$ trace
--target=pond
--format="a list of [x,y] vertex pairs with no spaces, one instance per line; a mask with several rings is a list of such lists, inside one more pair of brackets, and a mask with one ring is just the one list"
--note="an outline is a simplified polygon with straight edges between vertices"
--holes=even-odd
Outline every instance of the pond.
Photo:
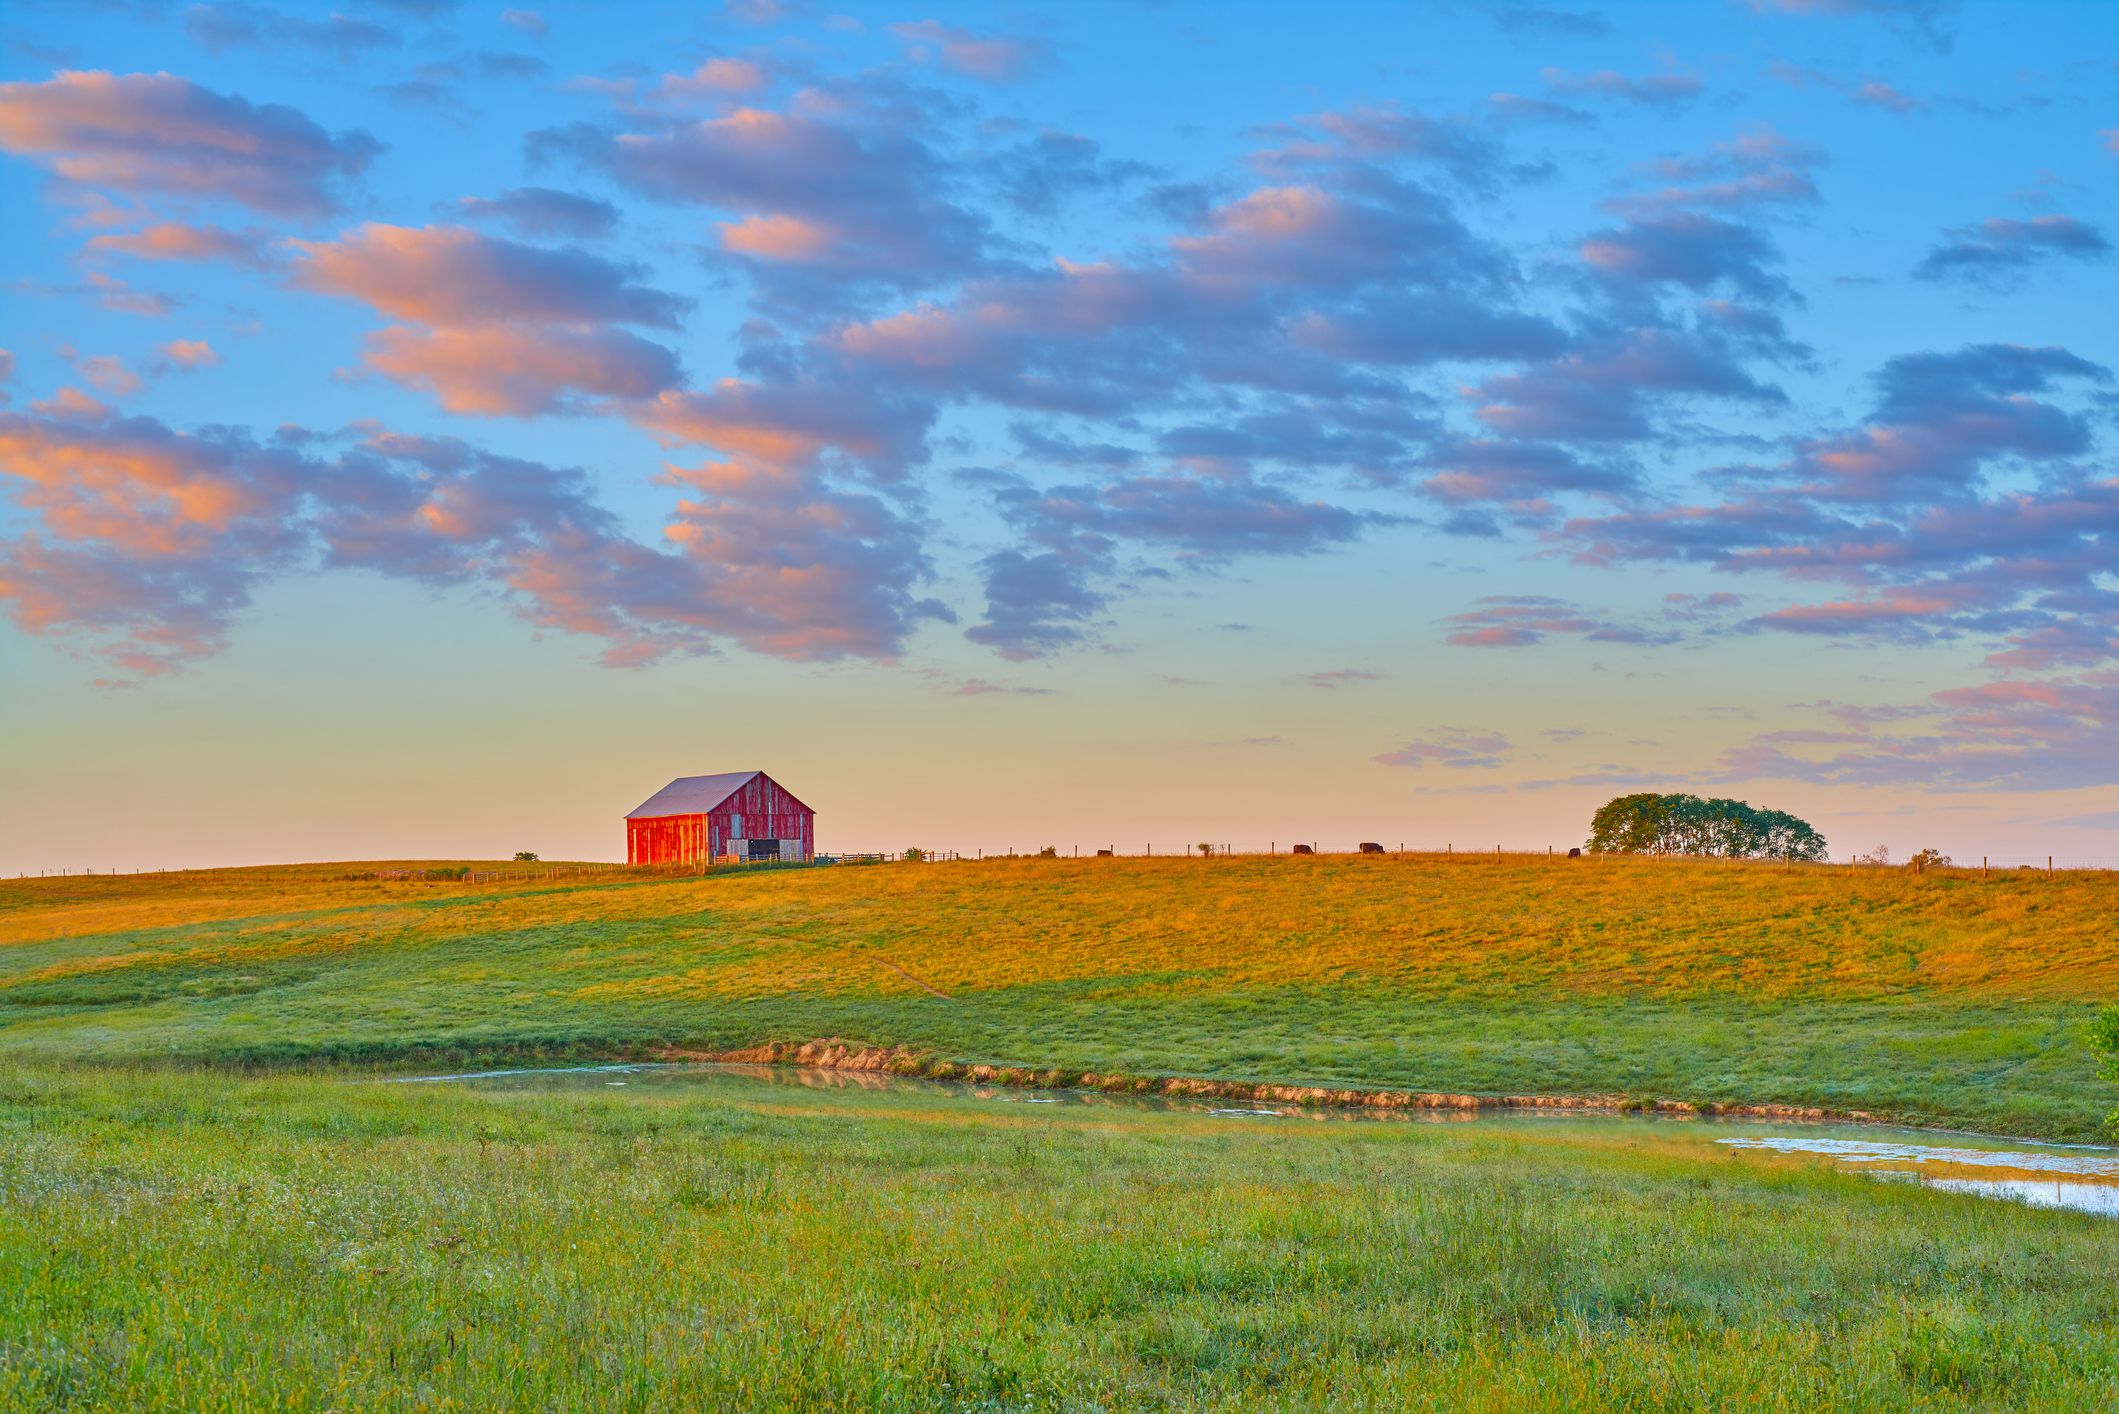
[[1989,1198],[2119,1217],[2119,1150],[1867,1125],[1759,1122],[1755,1120],[1571,1110],[1435,1110],[1233,1105],[1209,1099],[1114,1094],[1088,1090],[1042,1090],[799,1066],[640,1063],[537,1069],[509,1069],[386,1079],[403,1084],[457,1084],[501,1089],[606,1090],[662,1094],[682,1091],[737,1099],[767,1087],[895,1092],[952,1097],[974,1104],[1115,1108],[1192,1114],[1243,1122],[1581,1125],[1624,1123],[1697,1132],[1703,1142],[1739,1149],[1809,1157],[1876,1178]]

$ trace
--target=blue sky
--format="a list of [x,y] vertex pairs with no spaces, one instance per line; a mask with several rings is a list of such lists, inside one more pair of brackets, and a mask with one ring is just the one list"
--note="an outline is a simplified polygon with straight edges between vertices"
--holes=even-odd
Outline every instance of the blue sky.
[[672,775],[762,765],[819,806],[825,846],[949,848],[1358,838],[1565,847],[1603,797],[1630,788],[1731,793],[1815,819],[1835,846],[2119,861],[2119,494],[2112,448],[2119,23],[2106,5],[1773,0],[1667,5],[1188,6],[493,5],[15,5],[0,63],[0,200],[9,212],[0,363],[0,867],[111,867],[350,855],[615,854],[618,816]]

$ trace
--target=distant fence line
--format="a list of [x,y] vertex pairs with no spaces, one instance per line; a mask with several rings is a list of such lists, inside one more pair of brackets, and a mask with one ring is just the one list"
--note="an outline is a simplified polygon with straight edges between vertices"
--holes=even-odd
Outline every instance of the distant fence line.
[[[527,863],[491,868],[460,865],[351,871],[338,876],[341,880],[479,884],[572,879],[681,877],[737,871],[910,863],[969,863],[1035,860],[1042,858],[1226,858],[1351,856],[1401,859],[1408,857],[1461,861],[1549,858],[1564,864],[1619,858],[1651,861],[1710,860],[1779,869],[1852,869],[1873,872],[1972,874],[1983,877],[2119,870],[2119,858],[2048,855],[2029,860],[1983,856],[1980,860],[1878,862],[1866,859],[1814,862],[1676,854],[1616,854],[1568,859],[1568,846],[1549,846],[1544,850],[1444,845],[1331,848],[1320,842],[1273,842],[1264,849],[1202,844],[1167,846],[1144,843],[1136,850],[1111,845],[1045,850],[948,851],[909,848],[893,851],[820,853],[808,860],[730,859],[653,864],[597,863]],[[178,872],[211,876],[301,865],[262,865],[190,869],[47,869],[34,876],[19,870],[17,878],[126,877]]]

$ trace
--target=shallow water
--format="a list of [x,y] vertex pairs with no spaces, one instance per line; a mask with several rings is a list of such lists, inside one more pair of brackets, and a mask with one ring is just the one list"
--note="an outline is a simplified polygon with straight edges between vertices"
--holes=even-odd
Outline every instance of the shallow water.
[[1702,1143],[1830,1161],[1842,1169],[1979,1197],[2119,1217],[2119,1150],[1917,1130],[1841,1124],[1762,1123],[1757,1120],[1573,1110],[1437,1110],[1342,1107],[1241,1107],[1211,1098],[1124,1095],[1082,1090],[1042,1091],[858,1071],[763,1065],[640,1063],[385,1078],[394,1083],[459,1083],[484,1088],[554,1090],[626,1087],[641,1095],[720,1090],[736,1096],[763,1088],[831,1089],[920,1094],[983,1103],[1110,1108],[1192,1114],[1238,1121],[1308,1120],[1314,1122],[1446,1124],[1633,1125],[1698,1134]]
[[2119,1217],[2119,1153],[2087,1146],[2050,1146],[1991,1148],[1812,1135],[1722,1137],[1715,1142],[1734,1148],[1765,1149],[1781,1153],[1822,1155],[1878,1177],[1917,1182],[1936,1189]]

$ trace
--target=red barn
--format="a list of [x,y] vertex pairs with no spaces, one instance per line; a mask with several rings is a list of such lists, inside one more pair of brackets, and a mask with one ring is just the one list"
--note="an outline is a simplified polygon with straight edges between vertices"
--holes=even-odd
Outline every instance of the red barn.
[[763,773],[756,770],[678,778],[627,815],[628,864],[680,863],[722,859],[807,861],[813,857],[815,812]]

